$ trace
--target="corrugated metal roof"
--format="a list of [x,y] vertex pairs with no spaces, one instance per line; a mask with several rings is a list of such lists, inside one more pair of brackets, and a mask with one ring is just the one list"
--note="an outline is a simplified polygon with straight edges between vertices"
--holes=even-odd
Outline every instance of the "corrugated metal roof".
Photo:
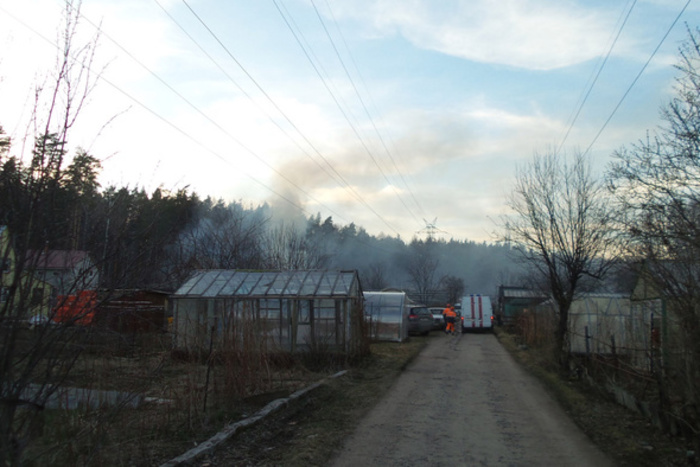
[[501,296],[505,298],[543,298],[546,296],[544,294],[538,291],[530,289],[511,287],[502,287]]
[[196,272],[175,292],[174,296],[181,297],[223,298],[228,297],[267,297],[278,296],[297,297],[301,296],[330,297],[347,296],[359,293],[359,281],[356,271],[323,271],[319,270],[285,271],[255,271],[233,270],[201,270]]

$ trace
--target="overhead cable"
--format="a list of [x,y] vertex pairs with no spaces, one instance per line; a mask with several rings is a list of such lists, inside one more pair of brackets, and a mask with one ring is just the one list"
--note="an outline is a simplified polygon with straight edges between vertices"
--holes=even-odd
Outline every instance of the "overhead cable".
[[[342,57],[330,33],[329,32],[321,15],[313,0],[310,1],[316,13],[318,19],[345,73],[359,101],[374,129],[385,150],[389,152],[373,119]],[[388,177],[369,148],[363,144],[367,150],[369,156],[375,165],[394,192],[402,204],[418,224],[419,222],[416,216],[405,202],[392,182]],[[360,138],[360,134],[356,133]]]
[[[285,114],[251,74],[247,70],[235,57],[227,47],[207,24],[194,10],[185,0],[182,1],[193,15],[219,44],[229,56],[241,69],[249,78],[260,91],[278,110],[299,133],[309,145],[315,148],[308,139]],[[317,153],[328,165],[346,184],[349,190],[351,190],[355,197],[389,228],[398,235],[400,233],[364,199],[342,176],[327,160],[320,152],[316,150]]]
[[[328,0],[325,0],[326,6],[338,32],[338,34],[342,40],[351,62],[369,99],[370,103],[374,108],[381,123],[383,123],[381,112],[379,112],[361,72],[349,47],[331,7]],[[422,217],[427,217],[421,204],[416,197],[414,192],[405,177],[402,171],[398,166],[392,153],[397,150],[391,138],[389,142],[394,147],[393,151],[388,148],[383,137],[378,133],[379,138],[400,178],[409,193]],[[374,121],[372,120],[373,126]]]
[[662,38],[647,60],[629,86],[611,113],[589,145],[583,154],[588,154],[591,149],[619,108],[647,67],[658,51],[685,11],[692,0],[687,0],[687,1],[679,13],[671,24]]
[[[98,78],[106,83],[136,104],[195,144],[225,163],[232,164],[231,161],[199,140],[189,133],[166,118],[148,106],[102,75]],[[252,175],[245,173],[249,178],[270,192],[306,214],[311,215],[308,211],[287,197],[276,191]],[[60,46],[51,40],[19,18],[9,12],[0,5],[0,10],[9,16],[46,42],[52,46],[60,50]],[[155,77],[164,85],[174,92],[189,104],[192,105],[187,99],[182,96],[164,81],[154,74]],[[82,68],[91,69],[82,62],[76,60]],[[243,148],[255,155],[249,148],[239,142]],[[149,71],[151,71],[132,56],[130,56]],[[86,21],[90,22],[90,20],[81,14]],[[200,111],[195,106],[195,110]],[[120,47],[118,43],[114,43]],[[105,37],[110,37],[105,34]]]
[[[291,137],[267,111],[259,105],[233,77],[206,51],[192,35],[166,10],[158,0],[153,0],[170,19],[195,45],[237,88],[242,94],[257,106],[260,111],[264,113],[267,117],[280,131],[325,172],[333,179],[332,175],[314,159],[299,145],[295,139]],[[255,154],[254,155],[260,160],[293,186],[301,191],[301,192],[339,218],[347,221],[344,217],[312,196],[307,192],[293,182],[289,180],[283,175]]]
[[586,91],[585,95],[581,101],[569,125],[563,138],[556,151],[556,154],[560,152],[568,137],[570,132],[575,124],[590,94],[598,79],[610,56],[612,51],[615,46],[630,15],[635,5],[637,0],[633,0],[631,5],[618,29],[617,33],[612,42],[606,54]]

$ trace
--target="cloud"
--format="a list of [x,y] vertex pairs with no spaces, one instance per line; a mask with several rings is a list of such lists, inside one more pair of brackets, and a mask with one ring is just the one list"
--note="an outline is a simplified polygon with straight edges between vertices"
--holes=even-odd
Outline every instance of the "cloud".
[[454,0],[437,3],[429,0],[382,0],[369,2],[363,9],[354,2],[350,8],[335,2],[331,7],[340,15],[347,15],[373,24],[372,34],[399,34],[416,47],[436,51],[441,53],[474,61],[537,70],[549,70],[573,65],[599,56],[607,44],[618,13],[606,15],[600,10],[587,9],[572,1],[536,0],[501,0],[496,8],[491,0],[460,1]]

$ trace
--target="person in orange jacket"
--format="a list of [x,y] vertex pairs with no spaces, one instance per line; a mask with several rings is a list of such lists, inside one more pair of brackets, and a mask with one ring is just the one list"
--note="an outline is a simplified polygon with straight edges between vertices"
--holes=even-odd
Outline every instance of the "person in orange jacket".
[[445,334],[454,334],[455,330],[455,323],[457,314],[454,309],[454,306],[448,304],[443,312],[443,317],[444,315],[446,323]]

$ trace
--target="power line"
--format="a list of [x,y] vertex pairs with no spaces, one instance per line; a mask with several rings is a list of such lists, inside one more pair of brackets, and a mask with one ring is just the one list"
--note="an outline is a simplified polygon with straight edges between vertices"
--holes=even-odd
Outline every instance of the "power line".
[[[359,134],[357,128],[350,120],[348,115],[340,104],[337,97],[330,88],[327,80],[324,78],[317,65],[311,58],[307,49],[301,42],[298,35],[292,27],[287,18],[281,10],[276,0],[272,0],[288,28],[292,33],[296,41],[301,48],[307,59],[318,76],[343,116],[368,153],[369,149]],[[376,214],[388,225],[389,225],[378,213]],[[374,211],[368,204],[367,206],[374,212]],[[399,233],[390,226],[397,234]]]
[[[382,124],[381,112],[379,112],[361,72],[347,43],[341,29],[329,3],[328,0],[325,0],[326,6],[338,32],[338,34],[342,40],[351,62],[369,99],[370,103],[377,112],[379,119]],[[423,217],[426,216],[421,204],[416,197],[414,192],[405,178],[403,173],[396,163],[391,150],[387,146],[384,139],[378,131],[374,122],[375,121],[370,118],[382,145],[387,153],[393,165],[416,206]],[[395,145],[390,141],[394,147],[396,149]]]
[[[335,42],[330,34],[320,13],[313,0],[310,1],[326,35],[347,77],[350,82],[355,93],[359,101],[374,129],[385,150],[389,152],[379,131],[349,71],[346,66],[344,61],[336,46]],[[418,224],[418,219],[405,202],[394,185],[390,180],[370,150],[365,146],[370,157],[373,162],[399,199],[402,204]]]
[[[98,79],[104,82],[128,99],[189,140],[204,150],[225,163],[232,164],[232,162],[185,130],[174,123],[144,103],[110,80],[99,74]],[[27,23],[0,6],[0,10],[54,48],[61,50],[60,45],[49,39]],[[314,215],[308,211],[303,207],[276,191],[250,174],[246,173],[249,178],[270,192],[307,215],[311,218]],[[352,239],[373,249],[385,252],[392,253],[394,250],[389,250],[377,245],[376,243],[369,243],[357,237]],[[71,53],[71,58],[75,59],[81,68],[92,71],[91,67],[78,60]],[[90,20],[81,14],[86,21],[90,22]],[[388,240],[392,237],[384,237]],[[133,56],[130,57],[135,60]]]
[[[257,102],[230,76],[212,56],[206,52],[206,51],[185,29],[185,28],[180,25],[170,14],[157,0],[153,0],[161,9],[182,31],[210,60],[225,74],[236,86],[248,99],[252,101],[257,105]],[[364,245],[379,251],[390,252],[390,251],[376,245],[372,243],[368,243],[356,237],[354,240]],[[291,125],[304,137],[300,130],[298,130],[294,124],[278,106],[273,102],[272,103]],[[261,109],[270,120],[286,135],[296,144],[296,142],[280,127],[268,113]],[[337,217],[344,219],[344,218],[336,213],[332,210],[326,206],[319,202],[320,205],[326,207],[331,213],[336,214]],[[310,213],[302,208],[302,211],[306,213],[311,217]],[[297,145],[304,153],[308,155],[304,149]],[[310,145],[315,149],[315,147],[309,142]],[[226,47],[219,42],[224,48]],[[322,166],[318,166],[320,167],[325,171]],[[313,197],[310,198],[316,201]],[[268,96],[267,96],[270,100],[272,99]],[[326,172],[329,176],[331,175]],[[247,71],[243,70],[247,73],[248,75]],[[258,105],[259,109],[261,107]],[[338,182],[335,179],[333,180]],[[257,81],[256,84],[257,86]]]
[[637,0],[633,0],[631,5],[620,26],[607,52],[589,86],[573,117],[571,122],[561,142],[556,151],[556,154],[560,152],[569,134],[576,122],[589,96],[609,58],[613,49],[614,48],[631,13],[635,5]]
[[185,0],[182,1],[194,16],[225,51],[228,55],[240,68],[260,91],[276,108],[305,140],[328,165],[346,184],[349,190],[351,190],[359,201],[381,220],[384,224],[397,234],[400,233],[390,224],[355,190],[352,187],[335,169],[328,161],[315,147],[308,139],[288,117],[263,88],[237,59],[207,24],[194,10]]
[[[320,72],[317,65],[315,63],[311,58],[307,49],[303,45],[300,40],[299,37],[292,27],[287,18],[281,10],[276,0],[272,0],[285,23],[304,53],[312,67],[320,78],[322,83],[333,99],[337,106],[355,134],[356,134],[367,151],[369,150],[357,131],[356,127],[353,125],[348,116],[338,101],[337,97],[330,89],[327,81]],[[398,233],[391,225],[368,204],[365,202],[363,203],[373,212],[388,226],[396,233]]]
[[343,104],[347,106],[347,105],[343,98],[342,93],[338,93],[337,88],[330,74],[326,69],[322,61],[316,54],[311,44],[284,3],[280,2],[277,6],[279,12],[281,8],[286,14],[286,18],[296,31],[301,40],[306,46],[305,48],[319,68],[319,71],[325,76],[330,87],[335,89],[336,93],[334,93]]
[[685,11],[692,0],[687,0],[687,1],[666,32],[652,53],[631,83],[607,119],[583,154],[588,154],[592,147],[600,136],[619,108],[645,70],[660,48],[678,21]]
[[[117,85],[102,75],[98,78],[112,87],[133,102],[179,133],[183,136],[214,156],[227,164],[232,162],[199,140],[195,137],[152,109]],[[46,42],[50,45],[60,50],[60,46],[51,40],[19,18],[9,12],[0,5],[0,10]],[[248,173],[245,173],[249,178],[273,194],[309,215],[312,215],[308,211],[285,196],[279,193],[264,183]],[[163,84],[189,104],[192,105],[189,101],[182,96],[164,81],[146,67],[116,42],[103,32],[102,33],[112,41],[133,59],[156,77]],[[77,61],[82,68],[86,68],[90,70],[83,62]],[[96,27],[88,18],[81,14],[81,16],[92,25]],[[250,152],[251,150],[239,142],[243,148]],[[195,110],[202,112],[194,106]]]
[[[275,168],[254,151],[224,128],[215,120],[203,111],[142,62],[138,59],[118,42],[103,31],[93,22],[82,13],[78,12],[83,19],[84,19],[99,31],[135,62],[150,74],[191,108],[247,152],[292,186],[311,199],[340,217],[337,213],[319,201]],[[279,194],[266,185],[265,185],[272,193]]]
[[[338,183],[329,172],[314,159],[301,147],[295,139],[291,137],[281,125],[256,101],[252,97],[199,43],[162,5],[158,0],[153,0],[169,18],[197,47],[237,88],[243,95],[256,105],[261,112],[266,115],[271,122],[310,159],[317,164],[319,168],[325,172],[332,179]],[[344,217],[319,201],[304,190],[280,174],[276,169],[272,169],[279,175],[312,200],[324,207],[330,212],[339,218],[347,221]]]

